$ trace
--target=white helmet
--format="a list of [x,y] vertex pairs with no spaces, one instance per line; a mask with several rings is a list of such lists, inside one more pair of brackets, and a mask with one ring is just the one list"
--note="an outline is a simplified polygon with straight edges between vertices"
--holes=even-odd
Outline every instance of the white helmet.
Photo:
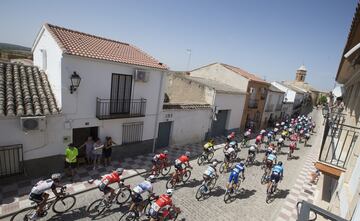
[[256,146],[255,145],[251,145],[249,148],[249,150],[254,151],[256,150]]
[[172,196],[173,192],[173,189],[167,189],[166,194],[166,195],[171,196]]
[[278,141],[279,142],[281,143],[285,141],[284,140],[283,138],[279,138]]
[[217,165],[218,164],[217,161],[215,161],[211,163],[213,164],[209,165],[215,168]]
[[154,175],[150,175],[150,176],[146,178],[146,181],[148,181],[152,183],[153,182],[154,182],[155,175],[154,177]]
[[188,151],[186,151],[185,155],[189,157],[190,156],[190,152]]

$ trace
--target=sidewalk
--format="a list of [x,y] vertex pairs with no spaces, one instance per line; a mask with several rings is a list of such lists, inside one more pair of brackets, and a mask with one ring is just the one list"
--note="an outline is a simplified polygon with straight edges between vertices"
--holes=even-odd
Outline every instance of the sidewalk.
[[[69,178],[62,179],[61,183],[66,184],[68,193],[74,193],[94,187],[96,185],[88,183],[88,180],[97,179],[119,167],[123,167],[125,170],[123,178],[126,178],[131,176],[138,175],[152,168],[151,160],[154,154],[149,154],[140,155],[130,158],[126,158],[121,161],[112,161],[112,165],[107,167],[102,166],[95,170],[94,171],[92,166],[84,166],[77,169],[76,174],[74,178],[74,182],[71,183]],[[27,198],[32,186],[42,179],[48,179],[48,177],[39,177],[32,180],[25,180],[9,185],[0,186],[0,214],[3,215],[18,211],[31,205],[31,201]],[[189,150],[193,159],[203,152],[202,143],[197,143],[182,146],[175,145],[168,147],[169,155],[172,163],[177,157]],[[225,137],[216,137],[215,139],[218,149],[225,141]],[[239,139],[238,134],[235,138]],[[157,152],[162,151],[159,148]]]

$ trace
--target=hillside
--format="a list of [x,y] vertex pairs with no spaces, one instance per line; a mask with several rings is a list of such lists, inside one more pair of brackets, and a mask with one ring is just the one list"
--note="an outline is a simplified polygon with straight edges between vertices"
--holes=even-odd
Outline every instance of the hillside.
[[29,53],[31,52],[31,48],[27,47],[26,47],[19,45],[4,43],[0,43],[0,51],[15,51],[20,52]]

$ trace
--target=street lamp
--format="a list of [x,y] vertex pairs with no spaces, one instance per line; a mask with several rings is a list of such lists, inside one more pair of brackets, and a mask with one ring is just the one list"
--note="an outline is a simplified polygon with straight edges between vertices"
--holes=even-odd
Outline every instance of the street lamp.
[[81,77],[74,71],[72,75],[71,76],[70,80],[71,80],[70,92],[72,95],[75,90],[76,92],[76,90],[79,86],[81,81]]

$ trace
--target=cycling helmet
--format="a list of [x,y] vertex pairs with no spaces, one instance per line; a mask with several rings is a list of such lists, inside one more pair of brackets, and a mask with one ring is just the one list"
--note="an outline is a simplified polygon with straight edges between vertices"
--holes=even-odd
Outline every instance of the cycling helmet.
[[154,175],[150,175],[150,176],[146,178],[146,181],[148,181],[152,183],[153,182],[154,182],[155,175],[154,177]]
[[256,150],[256,146],[254,145],[252,145],[248,148],[252,151]]
[[169,151],[165,150],[162,152],[166,155],[169,153],[167,152]]
[[284,165],[283,164],[282,161],[279,161],[278,164],[280,166]]
[[286,126],[284,126],[285,131],[288,127]]
[[116,171],[120,176],[123,172],[125,170],[122,168],[117,168]]
[[285,124],[285,122],[281,122],[281,126],[284,126]]
[[167,189],[166,194],[166,195],[171,196],[172,196],[173,192],[173,189]]
[[184,154],[189,157],[190,156],[190,152],[188,151]]
[[274,150],[271,152],[275,155],[278,153],[276,152],[278,151]]
[[51,175],[51,179],[55,181],[55,180],[59,181],[61,177],[61,174],[60,173],[56,173]]
[[281,125],[278,123],[277,122],[275,126],[278,127]]
[[279,138],[278,141],[279,142],[281,143],[285,141],[284,140],[283,138]]
[[244,165],[245,165],[243,161],[242,161],[238,164],[242,167],[244,167]]
[[251,129],[246,130],[249,132],[251,132]]
[[216,162],[218,161],[215,161],[211,163],[213,164],[209,165],[214,168],[216,167],[218,163]]

